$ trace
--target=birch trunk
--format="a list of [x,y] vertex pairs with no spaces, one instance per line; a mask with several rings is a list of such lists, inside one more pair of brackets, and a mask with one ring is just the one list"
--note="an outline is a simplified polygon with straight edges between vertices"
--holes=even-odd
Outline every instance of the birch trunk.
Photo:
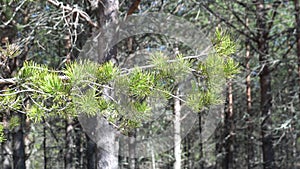
[[[181,122],[180,123],[181,112],[180,114],[181,109],[180,100],[178,98],[174,98],[174,154],[175,160],[174,165],[174,169],[181,169],[181,141],[180,128]],[[179,94],[179,90],[177,89],[175,89],[175,95],[178,96]]]

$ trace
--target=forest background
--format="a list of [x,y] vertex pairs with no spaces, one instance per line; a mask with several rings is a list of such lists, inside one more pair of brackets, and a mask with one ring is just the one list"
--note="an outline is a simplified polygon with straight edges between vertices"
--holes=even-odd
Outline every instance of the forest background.
[[[291,169],[300,168],[299,159],[300,140],[299,136],[300,60],[300,5],[298,0],[254,0],[250,1],[228,0],[188,0],[184,1],[162,0],[80,0],[76,1],[70,0],[0,0],[0,37],[1,41],[0,56],[0,168],[6,169],[15,168],[89,168],[153,168],[220,168],[224,169],[241,168],[262,168],[266,169],[283,168]],[[85,44],[95,32],[105,30],[105,25],[123,20],[130,16],[143,16],[153,12],[164,13],[179,17],[191,23],[209,39],[214,48],[205,62],[194,56],[188,45],[164,35],[150,34],[136,35],[123,40],[104,54],[98,63],[81,62],[78,60]],[[174,128],[172,137],[174,144],[171,148],[163,152],[152,152],[150,157],[136,155],[136,135],[142,131],[141,126],[150,110],[145,100],[151,96],[153,89],[160,90],[168,101],[163,111],[165,116],[147,126],[149,132],[162,131],[166,125]],[[125,76],[128,81],[119,78],[120,86],[125,86],[134,109],[141,114],[134,119],[123,118],[122,111],[117,111],[116,105],[108,103],[105,96],[110,81],[122,76],[122,64],[134,57],[142,55],[136,53],[143,50],[153,53],[151,64],[158,68],[150,72],[138,68]],[[116,157],[102,147],[84,130],[79,118],[80,112],[88,112],[90,117],[100,112],[106,123],[99,123],[100,128],[113,126],[132,138],[125,142],[110,151],[128,151],[128,155]],[[212,73],[225,75],[223,108],[220,114],[220,118],[215,130],[207,141],[203,141],[203,119],[212,105],[219,104],[219,95]],[[88,82],[95,89],[76,98],[70,96],[72,84],[78,81],[76,72],[80,73],[96,71],[96,80]],[[182,124],[179,108],[185,102],[195,109],[198,121],[183,138],[180,134]],[[191,74],[202,83],[194,88],[199,90],[183,100],[177,92],[176,81],[187,74]],[[99,138],[108,140],[108,145],[117,144],[109,129]],[[176,59],[170,63],[170,59],[162,55],[166,51]],[[123,144],[127,144],[128,149],[122,150]],[[176,120],[178,113],[180,118]]]

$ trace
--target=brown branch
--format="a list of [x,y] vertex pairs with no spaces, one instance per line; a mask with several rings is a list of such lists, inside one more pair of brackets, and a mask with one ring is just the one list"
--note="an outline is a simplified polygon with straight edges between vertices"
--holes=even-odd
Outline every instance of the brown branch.
[[138,10],[139,3],[140,5],[141,0],[135,0],[134,2],[129,9],[127,13],[127,16],[132,15],[130,14],[134,14],[133,13],[137,8]]

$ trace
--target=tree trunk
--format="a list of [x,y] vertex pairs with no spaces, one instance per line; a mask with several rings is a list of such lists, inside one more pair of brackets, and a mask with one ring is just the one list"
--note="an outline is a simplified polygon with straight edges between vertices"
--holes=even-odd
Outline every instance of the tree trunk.
[[118,155],[117,157],[118,151],[118,141],[116,138],[116,134],[112,126],[110,126],[106,120],[107,119],[102,118],[97,120],[99,123],[97,127],[101,127],[101,129],[103,133],[101,134],[101,138],[97,143],[97,156],[96,154],[97,160],[97,169],[118,169]]
[[[174,98],[174,156],[175,160],[174,165],[174,169],[181,169],[181,137],[180,133],[181,117],[181,112],[180,114],[181,109],[180,100],[176,98]],[[175,96],[179,96],[179,88],[175,89]]]
[[248,41],[246,41],[246,69],[247,73],[246,80],[246,88],[247,106],[247,129],[247,133],[248,137],[247,142],[247,165],[248,169],[252,169],[252,166],[254,162],[254,145],[253,147],[254,142],[252,141],[254,141],[252,133],[253,133],[253,124],[254,126],[252,112],[251,113],[252,106],[251,87],[251,75],[250,62],[249,64],[250,58],[250,46]]
[[96,169],[96,150],[95,152],[97,145],[96,147],[96,143],[92,141],[89,137],[89,136],[86,135],[87,141],[87,149],[86,156],[87,162],[86,160],[87,165],[86,165],[88,169]]
[[151,150],[151,165],[152,169],[156,169],[156,164],[155,155],[153,150],[152,145],[150,146]]
[[84,155],[83,150],[84,149],[83,146],[84,140],[83,142],[84,132],[83,134],[82,129],[80,125],[78,125],[79,123],[80,122],[76,119],[74,126],[76,126],[75,131],[76,139],[75,139],[76,155],[76,162],[75,167],[76,169],[79,168],[83,168]]
[[135,142],[135,138],[136,136],[135,131],[133,131],[130,135],[128,146],[129,148],[129,169],[135,169],[136,167],[136,156],[135,158],[136,154],[135,148],[136,146]]
[[230,169],[234,168],[234,160],[233,155],[234,147],[234,123],[233,104],[232,83],[231,80],[229,80],[228,83],[228,98],[227,107],[225,115],[224,124],[225,128],[224,135],[225,146],[224,144],[225,153],[225,157],[223,163],[223,169]]
[[222,168],[222,164],[224,160],[223,161],[224,156],[223,151],[224,143],[223,136],[224,128],[223,130],[224,124],[224,113],[222,113],[221,118],[221,120],[216,129],[214,135],[216,143],[215,146],[215,158],[216,156],[215,164],[215,168],[220,169],[218,168]]
[[261,124],[262,145],[263,157],[263,163],[264,169],[274,169],[275,167],[274,163],[274,159],[273,138],[271,128],[272,128],[271,109],[272,105],[271,104],[272,99],[271,90],[271,74],[268,63],[267,59],[268,53],[268,44],[267,40],[269,31],[265,16],[269,15],[267,14],[268,10],[265,8],[265,4],[264,0],[256,0],[256,8],[257,26],[258,30],[257,35],[257,44],[259,55],[259,61],[262,68],[260,74],[259,73],[260,79],[260,90],[261,98],[260,102],[261,112],[261,116],[263,120]]
[[[118,144],[115,132],[112,128],[104,118],[99,118],[97,122],[97,128],[101,129],[101,135],[99,140],[97,140],[95,149],[96,157],[96,169],[118,169]],[[111,23],[115,23],[117,22],[119,6],[119,0],[99,0],[96,9],[97,10],[96,15],[100,29],[100,32],[106,24]],[[102,53],[104,53],[104,57],[102,56],[98,56],[101,57],[98,61],[101,63],[116,59],[117,51],[115,47],[114,47],[108,51],[104,52],[106,46],[100,46],[103,45],[100,41],[99,45],[100,45],[98,50]],[[88,144],[89,146],[89,154],[91,161],[95,155],[90,151],[93,147],[91,139]],[[93,168],[93,160],[92,164],[88,164]],[[115,37],[110,37],[113,38]]]
[[25,115],[23,114],[18,113],[16,116],[19,118],[19,122],[20,124],[14,128],[13,137],[13,163],[14,169],[25,169],[25,150],[24,137],[23,128],[25,120]]
[[65,147],[66,151],[65,153],[65,157],[64,162],[65,160],[65,169],[72,169],[73,167],[73,155],[74,153],[72,151],[74,145],[74,141],[72,137],[72,133],[74,129],[73,126],[72,122],[74,122],[70,119],[68,119],[65,121],[66,125],[65,132],[66,130],[65,141]]
[[45,119],[43,119],[43,155],[44,169],[48,168],[47,167],[47,139],[46,124]]
[[198,113],[199,127],[199,134],[200,132],[199,137],[200,137],[199,140],[199,156],[200,160],[199,165],[199,169],[204,169],[204,161],[203,146],[202,131],[202,116],[201,112]]
[[[185,158],[183,159],[184,163],[182,168],[192,168],[192,160],[193,162],[192,156],[193,158],[192,154],[192,150],[191,143],[195,141],[194,140],[192,136],[193,136],[194,132],[191,132],[190,130],[191,135],[189,134],[187,134],[184,138],[184,140],[182,144],[183,146],[183,154],[185,154]],[[200,140],[199,143],[200,144],[202,145],[202,143]],[[198,148],[201,150],[202,150],[202,148]],[[201,158],[201,153],[200,155],[200,160]],[[201,152],[203,151],[198,151]],[[202,169],[202,168],[198,168],[201,169]],[[201,167],[201,165],[199,166]]]
[[12,147],[11,134],[8,129],[8,121],[9,121],[8,116],[5,111],[2,116],[3,116],[2,123],[3,121],[5,132],[6,130],[5,135],[6,139],[2,144],[2,151],[3,155],[1,163],[3,169],[12,169],[12,157],[11,157],[13,153],[12,151]]
[[[296,30],[296,34],[297,48],[298,68],[298,86],[300,86],[300,7],[299,0],[294,0],[295,12]],[[293,135],[294,139],[293,137],[293,159],[294,157],[293,161],[296,160],[298,151],[297,146],[298,135],[296,131]],[[300,100],[300,92],[299,90],[298,100]]]

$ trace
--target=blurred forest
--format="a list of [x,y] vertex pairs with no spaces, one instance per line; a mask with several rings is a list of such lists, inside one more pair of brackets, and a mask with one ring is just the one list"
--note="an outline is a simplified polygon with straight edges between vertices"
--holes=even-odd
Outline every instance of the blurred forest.
[[[300,0],[138,0],[0,0],[0,145],[0,169],[58,169],[113,169],[117,168],[124,169],[241,169],[300,169],[300,123],[298,119],[300,110]],[[205,97],[199,95],[199,103],[192,100],[200,111],[197,113],[198,123],[194,125],[184,137],[180,137],[180,106],[183,102],[174,86],[170,92],[166,112],[169,116],[157,120],[155,130],[165,130],[156,126],[171,125],[174,129],[174,146],[165,152],[153,152],[151,157],[136,156],[134,138],[127,143],[116,143],[115,135],[109,131],[97,139],[106,141],[110,151],[124,152],[124,144],[128,144],[128,157],[120,156],[116,157],[98,146],[83,129],[79,120],[79,112],[88,109],[92,112],[114,109],[104,99],[97,100],[97,103],[89,102],[82,99],[75,103],[70,103],[70,89],[64,82],[73,83],[72,72],[83,46],[93,33],[102,29],[104,25],[127,17],[143,15],[152,12],[160,12],[180,17],[196,25],[212,43],[217,54],[213,58],[226,57],[223,68],[228,75],[226,79],[224,108],[222,112],[216,129],[205,143],[202,139],[203,115],[207,112],[205,108],[213,105],[215,96],[209,96],[208,91],[214,91],[213,86],[204,92]],[[115,78],[117,70],[114,66],[122,68],[126,66],[126,61],[131,59],[135,52],[143,50],[149,51],[154,50],[190,57],[193,53],[185,44],[163,35],[144,34],[131,37],[122,41],[107,53],[99,70],[102,74],[98,78],[98,90],[91,97],[98,98],[99,93],[105,93],[104,85],[111,79]],[[143,102],[152,90],[143,83],[153,87],[158,79],[163,81],[167,76],[158,77],[148,73],[142,73],[138,70],[128,78],[140,112],[149,111]],[[114,118],[101,118],[95,127],[105,128],[109,125],[115,125],[125,131],[127,135],[133,136],[138,132],[139,122],[129,119],[123,121],[119,114],[113,114]],[[185,61],[178,57],[179,64],[169,64],[177,68],[176,71],[184,73],[199,61]],[[168,68],[167,62],[158,59],[159,63]],[[93,69],[93,66],[86,65],[82,71]],[[77,108],[76,104],[85,104],[85,107]],[[201,75],[204,71],[202,66],[198,66]],[[157,71],[171,73],[163,68]],[[142,114],[140,118],[146,118]]]

